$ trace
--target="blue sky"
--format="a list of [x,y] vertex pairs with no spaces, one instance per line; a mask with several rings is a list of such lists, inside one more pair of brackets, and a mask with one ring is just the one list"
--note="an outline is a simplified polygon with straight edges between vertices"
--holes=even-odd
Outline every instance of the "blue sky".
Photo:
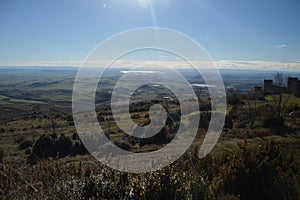
[[214,60],[254,61],[258,60],[271,62],[275,61],[293,63],[299,63],[300,59],[300,0],[151,0],[153,10],[143,5],[148,0],[53,0],[49,1],[43,0],[0,0],[0,65],[19,65],[37,62],[37,63],[50,62],[82,60],[96,45],[110,36],[129,29],[143,27],[156,26],[174,29],[190,36],[200,43],[209,53]]

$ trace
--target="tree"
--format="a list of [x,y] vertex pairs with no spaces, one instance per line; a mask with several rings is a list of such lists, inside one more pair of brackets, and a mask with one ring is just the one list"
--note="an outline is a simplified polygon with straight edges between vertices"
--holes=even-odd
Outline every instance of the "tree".
[[260,115],[262,110],[258,107],[258,103],[257,100],[261,98],[259,97],[263,94],[256,92],[252,93],[249,93],[247,96],[246,104],[245,109],[245,113],[247,117],[249,119],[250,125],[250,127],[253,131],[255,121],[257,120]]
[[284,121],[284,110],[286,107],[286,105],[289,100],[291,96],[291,94],[285,94],[284,96],[284,93],[286,93],[284,89],[286,86],[287,82],[287,78],[283,76],[284,75],[278,72],[277,72],[274,77],[274,83],[277,87],[278,85],[278,95],[272,95],[273,103],[273,110],[274,110],[277,121]]
[[280,87],[284,87],[286,86],[287,78],[282,75],[284,74],[277,72],[274,76],[274,84]]

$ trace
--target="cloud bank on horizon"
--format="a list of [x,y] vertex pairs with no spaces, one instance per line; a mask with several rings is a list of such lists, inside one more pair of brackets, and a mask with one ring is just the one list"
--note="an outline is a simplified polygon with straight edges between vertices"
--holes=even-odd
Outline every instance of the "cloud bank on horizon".
[[[248,60],[217,60],[213,62],[216,68],[221,69],[234,69],[257,70],[282,71],[300,72],[300,61],[292,62],[267,61],[259,60],[250,61]],[[119,60],[112,62],[110,67],[115,68],[124,68],[145,67],[145,71],[148,68],[159,68],[163,66],[171,67],[177,69],[183,69],[192,67],[188,62],[182,61],[145,61],[123,60]],[[33,66],[42,67],[40,66],[55,67],[63,66],[72,67],[79,67],[84,63],[80,60],[76,60],[72,61],[47,61],[31,62],[15,64],[9,66]],[[106,67],[105,65],[110,62],[104,61],[96,60],[85,63],[85,66],[92,67]],[[196,67],[203,69],[207,69],[207,63],[202,61],[194,61],[197,65]]]

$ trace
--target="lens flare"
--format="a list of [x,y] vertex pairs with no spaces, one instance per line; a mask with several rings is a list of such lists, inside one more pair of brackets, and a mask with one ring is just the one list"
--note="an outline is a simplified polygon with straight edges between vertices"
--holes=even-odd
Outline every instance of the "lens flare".
[[138,0],[138,3],[141,8],[148,8],[151,4],[151,0]]

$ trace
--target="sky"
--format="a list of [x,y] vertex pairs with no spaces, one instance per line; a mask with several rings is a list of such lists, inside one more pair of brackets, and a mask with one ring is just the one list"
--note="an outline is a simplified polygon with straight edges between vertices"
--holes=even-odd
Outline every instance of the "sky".
[[130,29],[155,26],[172,29],[183,33],[191,37],[204,47],[215,62],[228,66],[234,66],[238,65],[251,68],[251,63],[255,63],[255,67],[267,62],[270,69],[273,65],[289,67],[296,70],[300,70],[300,0],[294,0],[53,0],[49,1],[43,0],[0,0],[0,65],[78,65],[89,53],[98,44],[111,36]]

